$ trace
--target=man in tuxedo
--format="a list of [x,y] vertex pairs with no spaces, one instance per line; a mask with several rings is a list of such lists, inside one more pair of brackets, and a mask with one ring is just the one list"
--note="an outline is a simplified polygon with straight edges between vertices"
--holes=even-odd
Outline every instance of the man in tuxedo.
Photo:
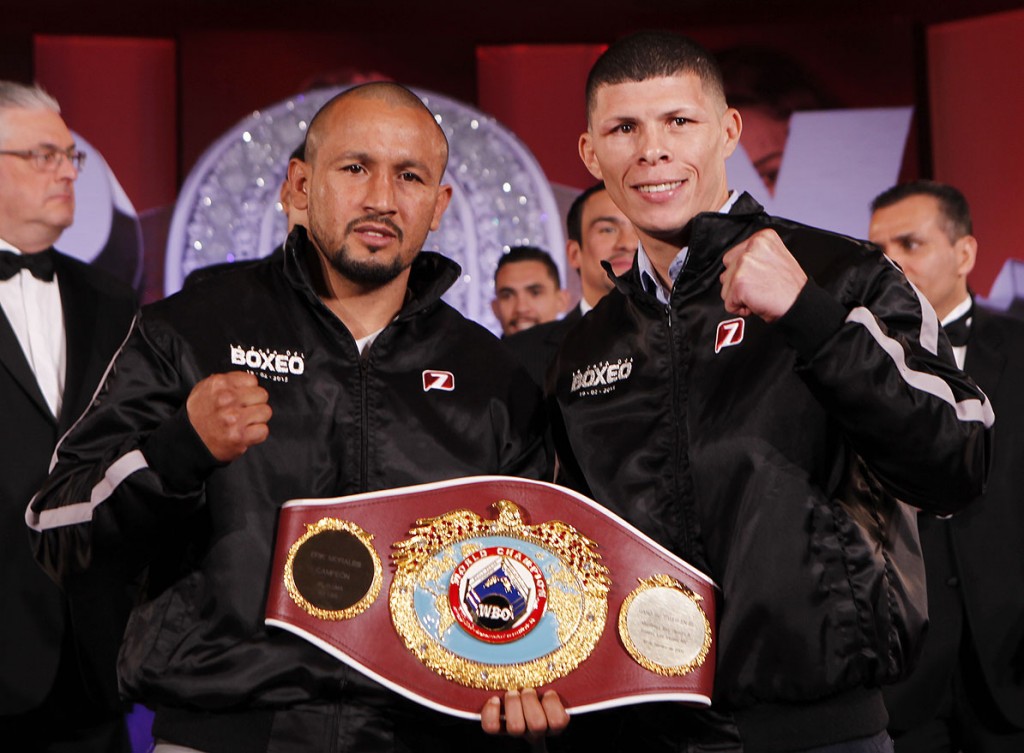
[[613,283],[603,264],[607,261],[616,277],[624,273],[632,266],[639,241],[633,226],[611,199],[603,183],[599,181],[582,192],[571,204],[566,221],[567,236],[566,251],[568,262],[580,274],[581,296],[579,303],[561,319],[539,325],[506,338],[505,342],[539,385],[543,386],[547,367],[554,358],[564,338],[575,323],[613,289]]
[[958,365],[971,375],[994,403],[998,425],[987,491],[980,501],[954,516],[940,517],[920,511],[918,519],[926,566],[930,625],[919,665],[907,680],[891,688],[886,696],[891,718],[890,727],[899,753],[933,752],[994,753],[1024,750],[1024,504],[1020,503],[1024,480],[1024,394],[1024,323],[992,312],[975,303],[966,283],[978,253],[968,206],[963,194],[954,187],[925,180],[895,186],[873,200],[869,236],[897,263],[934,308],[949,337]]
[[55,251],[52,246],[73,220],[75,205],[74,184],[85,159],[60,115],[58,103],[40,88],[0,81],[0,446],[0,671],[0,746],[19,739],[30,751],[120,752],[130,750],[122,706],[117,695],[115,662],[130,596],[122,590],[112,590],[88,605],[70,603],[34,561],[25,525],[25,512],[31,497],[46,477],[51,455],[58,439],[88,405],[108,363],[129,330],[136,306],[132,290],[81,262]]

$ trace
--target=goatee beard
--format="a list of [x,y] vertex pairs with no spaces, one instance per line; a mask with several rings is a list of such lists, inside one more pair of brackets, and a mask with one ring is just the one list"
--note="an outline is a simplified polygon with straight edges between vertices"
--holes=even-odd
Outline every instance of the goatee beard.
[[[323,255],[331,266],[344,278],[359,285],[372,287],[381,286],[391,282],[405,270],[408,264],[404,263],[400,255],[387,264],[373,260],[360,261],[353,258],[347,243],[343,242],[337,250],[329,250],[318,238],[315,245],[324,250]],[[343,238],[348,237],[360,224],[369,223],[382,224],[392,231],[401,245],[405,234],[389,216],[367,215],[351,221],[347,224]],[[310,236],[315,235],[311,227]]]
[[375,263],[371,261],[359,261],[352,258],[347,245],[343,244],[337,251],[326,255],[328,261],[335,270],[343,277],[359,285],[372,286],[381,286],[391,282],[405,270],[406,266],[400,257],[396,257],[389,263]]

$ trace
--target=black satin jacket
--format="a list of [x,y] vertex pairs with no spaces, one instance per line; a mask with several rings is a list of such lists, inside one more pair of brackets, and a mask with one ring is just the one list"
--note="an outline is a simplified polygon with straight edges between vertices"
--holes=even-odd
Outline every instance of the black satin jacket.
[[[562,480],[595,498],[685,559],[706,571],[721,587],[715,696],[718,707],[736,709],[746,740],[743,711],[770,704],[791,708],[878,685],[903,675],[914,660],[926,615],[924,576],[913,510],[896,499],[930,510],[954,511],[976,498],[984,486],[993,416],[986,397],[956,366],[931,308],[919,299],[899,269],[869,244],[769,216],[746,194],[728,214],[706,213],[694,219],[688,257],[665,306],[643,289],[637,267],[616,281],[616,288],[568,336],[560,353],[552,398]],[[721,295],[722,255],[761,228],[774,228],[811,279],[790,311],[774,324],[725,312]],[[820,744],[884,728],[825,730]],[[786,736],[784,730],[757,731],[757,737]],[[884,715],[877,695],[866,704]],[[813,744],[811,733],[796,742]],[[784,720],[786,712],[764,716]]]
[[[108,581],[148,567],[149,586],[127,629],[118,667],[123,694],[153,706],[209,712],[270,708],[336,701],[351,693],[376,694],[385,707],[391,694],[358,675],[318,648],[286,632],[264,627],[263,618],[279,506],[292,498],[324,498],[476,474],[540,476],[546,464],[543,452],[543,408],[539,390],[493,335],[439,299],[459,275],[458,265],[437,254],[421,252],[412,266],[407,304],[361,357],[351,334],[313,293],[303,256],[314,252],[301,228],[292,233],[284,256],[222,272],[177,295],[145,307],[130,338],[116,358],[97,402],[58,446],[56,466],[27,514],[39,562],[68,588],[104,588]],[[207,375],[235,370],[253,372],[268,391],[272,413],[269,438],[226,466],[214,461],[188,422],[184,404],[193,386]],[[452,389],[426,389],[427,372],[448,372]],[[178,737],[203,750],[216,748],[208,739]]]

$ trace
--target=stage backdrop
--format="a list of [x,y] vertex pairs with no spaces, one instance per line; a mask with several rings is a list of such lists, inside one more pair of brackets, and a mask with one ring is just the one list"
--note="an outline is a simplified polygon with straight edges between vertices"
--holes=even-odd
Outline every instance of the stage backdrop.
[[[744,155],[732,158],[733,184],[752,191],[772,209],[815,223],[814,215],[804,215],[802,190],[809,186],[861,218],[844,227],[823,214],[819,224],[832,224],[857,236],[866,232],[863,196],[854,193],[848,177],[866,165],[891,172],[907,106],[912,108],[898,179],[931,174],[962,186],[973,204],[983,252],[971,284],[984,296],[1006,258],[1018,254],[1007,224],[1020,213],[1020,194],[1007,188],[1024,157],[1011,130],[1023,105],[1010,79],[1024,51],[1019,44],[1023,11],[937,26],[925,33],[900,24],[835,28],[809,21],[804,25],[682,29],[715,50],[725,66],[732,99],[745,114]],[[561,212],[589,178],[576,161],[575,144],[583,125],[582,90],[586,71],[603,45],[480,47],[473,51],[441,49],[424,58],[421,51],[379,46],[380,39],[283,31],[252,33],[215,30],[187,33],[175,40],[40,36],[34,41],[35,77],[62,100],[69,124],[105,156],[142,224],[144,262],[141,271],[124,269],[121,276],[139,281],[145,301],[164,295],[164,250],[177,188],[204,150],[234,124],[254,111],[299,92],[373,76],[390,77],[474,105],[504,124],[526,144],[550,180]],[[885,153],[853,164],[845,150],[805,140],[807,129],[820,131],[820,120],[853,108],[867,112],[894,135]],[[832,173],[809,180],[798,162]],[[828,165],[816,157],[824,147],[832,152]],[[757,78],[764,69],[778,72]]]
[[1024,172],[1024,149],[1021,145],[1020,124],[1024,119],[1024,101],[1018,77],[1024,65],[1024,10],[935,26],[928,30],[929,90],[936,179],[959,186],[970,203],[979,245],[978,260],[970,279],[973,289],[983,296],[993,293],[993,305],[1001,308],[1008,304],[1010,295],[1024,296],[1024,290],[1013,284],[1016,278],[1008,268],[1003,291],[991,290],[994,281],[1009,259],[1024,258],[1024,246],[1019,239],[1020,220],[1024,213],[1024,194],[1017,185]]

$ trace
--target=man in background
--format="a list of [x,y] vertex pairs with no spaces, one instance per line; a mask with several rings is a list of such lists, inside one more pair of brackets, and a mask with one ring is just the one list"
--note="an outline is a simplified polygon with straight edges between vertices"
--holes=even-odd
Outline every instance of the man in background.
[[630,270],[636,253],[638,238],[632,225],[611,199],[603,183],[599,182],[584,190],[571,204],[566,221],[567,236],[566,251],[569,265],[579,273],[581,284],[581,298],[578,305],[559,320],[541,324],[507,338],[504,341],[539,385],[543,386],[546,371],[566,335],[575,323],[613,289],[613,282],[604,266],[606,261],[616,277]]
[[520,332],[541,323],[554,321],[567,306],[569,294],[562,289],[557,266],[549,254],[542,249],[531,246],[515,246],[500,257],[495,273],[495,297],[492,301],[492,310],[499,322],[504,336]]
[[979,250],[967,201],[957,188],[929,180],[896,185],[873,199],[869,237],[902,267],[908,278],[930,302],[947,333],[958,365],[971,375],[992,401],[999,421],[987,490],[981,500],[953,517],[919,512],[918,521],[927,574],[929,624],[920,661],[908,680],[886,689],[891,729],[898,753],[999,753],[1024,750],[1024,463],[1024,322],[989,311],[976,303],[967,283]]
[[37,87],[4,81],[0,83],[0,517],[0,746],[7,748],[22,740],[23,750],[122,753],[130,749],[122,705],[118,698],[115,670],[116,655],[130,604],[130,593],[111,584],[91,604],[69,601],[35,562],[24,527],[25,510],[32,495],[44,481],[55,444],[88,405],[109,361],[127,334],[137,305],[131,289],[88,265],[54,250],[53,245],[75,218],[75,183],[86,155],[78,150],[53,97]]

